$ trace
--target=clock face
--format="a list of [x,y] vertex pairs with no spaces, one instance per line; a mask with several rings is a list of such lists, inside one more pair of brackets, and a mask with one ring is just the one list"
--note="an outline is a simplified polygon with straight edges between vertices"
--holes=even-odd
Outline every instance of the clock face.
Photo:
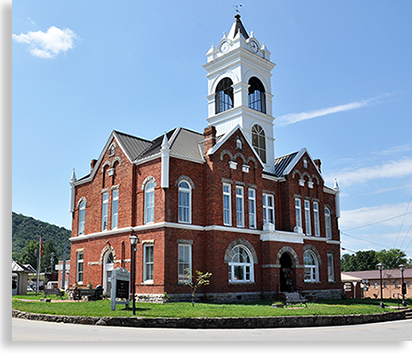
[[221,45],[220,47],[220,51],[223,53],[227,52],[229,49],[229,45],[228,41],[224,41]]
[[250,41],[249,45],[251,50],[253,53],[257,53],[259,50],[258,46],[256,42],[252,40],[253,41]]

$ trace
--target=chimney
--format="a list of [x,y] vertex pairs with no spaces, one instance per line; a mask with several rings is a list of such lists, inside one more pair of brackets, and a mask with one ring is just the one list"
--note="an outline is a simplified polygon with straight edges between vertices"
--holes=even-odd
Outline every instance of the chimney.
[[207,154],[208,150],[214,146],[216,142],[216,130],[215,126],[209,126],[204,129],[204,153]]
[[320,159],[315,159],[314,162],[320,173],[321,173],[321,163],[322,163]]
[[91,169],[91,173],[92,172],[97,161],[96,159],[92,159],[90,165]]

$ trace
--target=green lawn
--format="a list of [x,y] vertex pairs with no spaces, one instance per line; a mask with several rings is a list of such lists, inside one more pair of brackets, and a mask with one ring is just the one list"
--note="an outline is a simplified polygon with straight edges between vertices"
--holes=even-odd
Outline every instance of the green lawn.
[[[189,303],[185,302],[181,303],[167,303],[163,304],[147,303],[136,303],[136,316],[141,317],[257,317],[280,316],[315,315],[338,315],[361,314],[369,314],[380,313],[393,310],[389,308],[382,309],[379,305],[380,300],[364,299],[366,300],[339,300],[319,301],[315,303],[309,303],[307,308],[297,305],[292,308],[273,308],[271,305],[274,301],[264,300],[253,302],[241,302],[234,304],[220,304],[196,303],[194,307]],[[12,304],[12,308],[18,310],[28,312],[61,315],[102,317],[106,316],[121,317],[125,317],[132,316],[132,309],[125,310],[125,305],[116,305],[116,311],[111,311],[111,307],[110,300],[103,300],[92,302],[78,301],[80,302],[68,302],[63,300],[59,302],[50,303],[44,302],[40,302],[40,295],[37,298],[30,295],[29,299],[37,299],[37,301],[31,302],[19,300],[13,297]],[[384,302],[386,305],[397,306],[397,303],[389,300]],[[52,300],[58,297],[51,296]]]

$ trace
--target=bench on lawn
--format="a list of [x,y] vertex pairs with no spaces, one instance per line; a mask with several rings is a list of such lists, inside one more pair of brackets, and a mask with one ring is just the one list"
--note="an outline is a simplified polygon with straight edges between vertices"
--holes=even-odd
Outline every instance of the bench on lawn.
[[63,293],[59,290],[61,289],[56,288],[50,289],[45,288],[44,291],[44,296],[47,297],[47,295],[57,295],[61,297],[63,296]]
[[303,303],[307,308],[307,299],[300,295],[301,294],[297,292],[294,292],[290,293],[285,293],[286,299],[286,306],[290,305],[291,307],[293,303],[298,303],[302,305]]
[[98,300],[102,299],[103,292],[103,288],[101,286],[97,286],[99,287],[95,289],[86,289],[80,288],[74,291],[74,300],[79,300],[83,297],[87,297],[91,300]]

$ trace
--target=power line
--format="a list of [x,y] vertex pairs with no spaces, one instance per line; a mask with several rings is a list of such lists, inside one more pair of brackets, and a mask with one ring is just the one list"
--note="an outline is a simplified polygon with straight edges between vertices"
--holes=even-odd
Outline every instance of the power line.
[[348,229],[344,230],[346,231],[349,231],[358,229],[363,228],[377,224],[381,223],[394,219],[398,218],[403,217],[409,214],[412,214],[412,211],[408,212],[407,212],[401,215],[396,216],[383,220],[368,224],[367,224],[360,226]]

